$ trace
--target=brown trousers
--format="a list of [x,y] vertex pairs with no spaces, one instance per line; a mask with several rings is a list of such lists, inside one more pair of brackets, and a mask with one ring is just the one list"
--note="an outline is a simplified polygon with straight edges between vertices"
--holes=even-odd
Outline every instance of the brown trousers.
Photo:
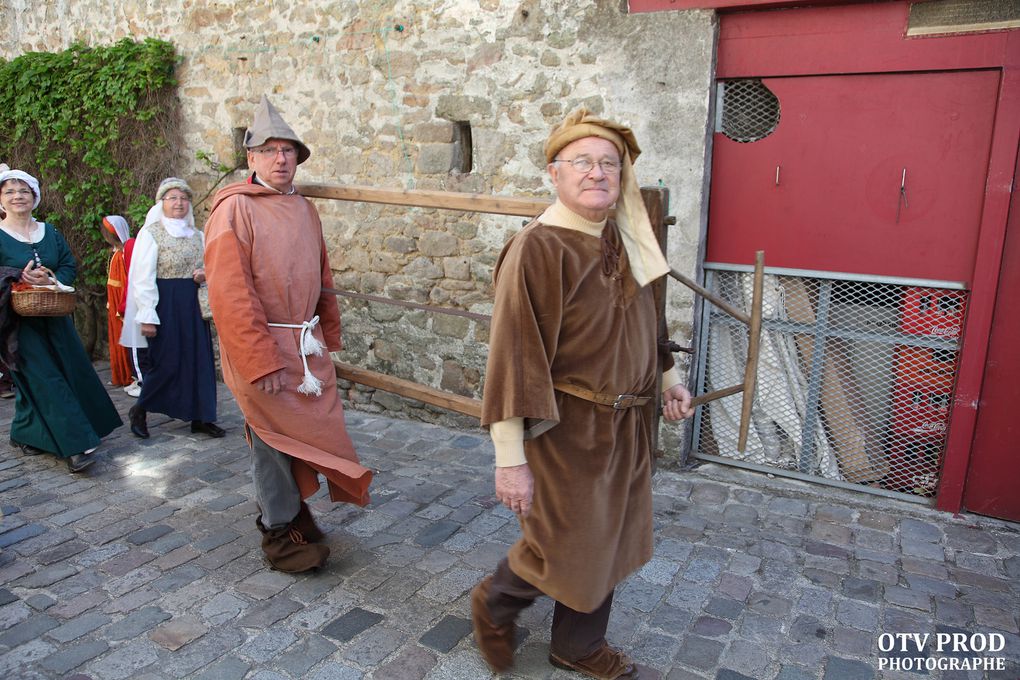
[[[596,651],[604,644],[613,598],[612,590],[602,604],[595,610],[589,613],[576,611],[559,602],[555,602],[551,635],[550,652],[560,658],[572,662],[585,658]],[[491,617],[496,625],[503,625],[515,621],[520,612],[532,604],[535,599],[544,594],[539,589],[517,576],[509,567],[508,561],[505,557],[500,561],[493,576],[487,603]]]

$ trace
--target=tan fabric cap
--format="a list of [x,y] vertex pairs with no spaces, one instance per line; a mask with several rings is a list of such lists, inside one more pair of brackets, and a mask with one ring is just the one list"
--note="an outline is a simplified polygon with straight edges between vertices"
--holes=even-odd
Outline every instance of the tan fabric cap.
[[298,148],[297,164],[301,164],[310,157],[310,151],[298,137],[291,127],[285,122],[281,115],[264,94],[263,94],[255,112],[253,124],[246,130],[243,145],[249,149],[263,145],[270,139],[280,139],[293,142]]
[[641,152],[634,135],[630,128],[609,120],[597,117],[582,106],[570,114],[550,134],[545,144],[544,149],[547,163],[552,161],[560,150],[572,141],[591,136],[600,137],[613,143],[622,157],[628,150],[631,162],[635,161]]
[[608,140],[616,146],[621,158],[620,193],[616,206],[616,221],[622,237],[632,273],[639,285],[643,286],[670,271],[651,226],[633,170],[633,162],[641,152],[631,128],[595,116],[582,107],[569,114],[564,121],[551,132],[543,147],[547,163],[552,161],[561,149],[573,141],[588,137],[598,137]]

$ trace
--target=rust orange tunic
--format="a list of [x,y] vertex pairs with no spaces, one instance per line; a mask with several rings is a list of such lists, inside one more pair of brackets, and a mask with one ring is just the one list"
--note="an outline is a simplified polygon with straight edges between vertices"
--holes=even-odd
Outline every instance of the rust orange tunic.
[[125,254],[123,250],[115,250],[111,258],[108,271],[107,296],[109,350],[111,373],[111,383],[116,386],[125,386],[132,383],[132,370],[129,350],[118,343],[123,325],[123,303],[126,295],[127,279],[127,270],[125,260]]
[[[318,472],[327,478],[331,499],[366,505],[372,472],[361,465],[345,427],[342,404],[337,389],[334,369],[328,353],[306,356],[310,371],[324,383],[321,396],[303,395],[295,390],[302,380],[303,369],[299,347],[300,329],[268,327],[268,323],[300,324],[317,315],[320,321],[313,334],[331,351],[341,350],[340,315],[335,296],[323,294],[320,289],[334,285],[319,218],[315,208],[302,195],[283,195],[257,184],[240,183],[223,188],[216,196],[205,230],[205,263],[210,303],[220,343],[224,381],[233,393],[249,427],[268,445],[291,456],[293,474],[303,497],[307,498],[319,488]],[[278,369],[285,369],[286,390],[273,396],[259,391],[253,383]]]
[[[649,560],[652,554],[651,426],[656,400],[644,407],[616,410],[554,390],[553,383],[568,382],[599,393],[653,395],[657,383],[657,330],[651,287],[640,288],[631,275],[617,229],[610,221],[601,237],[534,222],[513,237],[505,247],[495,268],[495,301],[483,401],[482,425],[514,417],[525,418],[525,456],[536,481],[531,513],[521,521],[522,537],[509,551],[508,560],[514,573],[570,608],[584,612],[595,610],[622,579]],[[603,253],[603,239],[620,255],[617,265]]]

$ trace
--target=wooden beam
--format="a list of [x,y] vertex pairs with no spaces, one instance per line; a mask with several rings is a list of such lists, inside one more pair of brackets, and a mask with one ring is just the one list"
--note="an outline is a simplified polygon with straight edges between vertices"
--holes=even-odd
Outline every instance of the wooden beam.
[[335,371],[338,378],[381,390],[467,415],[481,420],[481,401],[445,392],[406,380],[394,377],[334,360]]
[[345,185],[304,184],[297,187],[299,192],[306,197],[429,208],[434,208],[473,212],[531,217],[539,216],[551,203],[553,199],[504,196],[440,191],[385,189],[363,186]]
[[745,365],[744,386],[742,398],[742,407],[738,439],[738,451],[744,453],[748,437],[751,414],[756,387],[763,308],[764,264],[764,251],[756,251],[753,279],[752,309],[749,327],[749,336],[747,357]]

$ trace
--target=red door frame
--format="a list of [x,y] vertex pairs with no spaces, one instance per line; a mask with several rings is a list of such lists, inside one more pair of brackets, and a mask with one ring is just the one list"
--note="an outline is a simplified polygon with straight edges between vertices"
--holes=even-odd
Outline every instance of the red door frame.
[[[962,508],[964,486],[969,465],[1003,251],[1011,187],[1020,138],[1020,30],[946,36],[906,38],[909,3],[905,0],[890,2],[721,14],[716,78],[985,69],[999,69],[1001,76],[973,277],[968,286],[971,292],[945,460],[935,506],[954,513]],[[751,0],[695,3],[691,0],[631,0],[631,5],[659,5],[661,9],[678,9],[677,4],[723,7],[775,5]]]

